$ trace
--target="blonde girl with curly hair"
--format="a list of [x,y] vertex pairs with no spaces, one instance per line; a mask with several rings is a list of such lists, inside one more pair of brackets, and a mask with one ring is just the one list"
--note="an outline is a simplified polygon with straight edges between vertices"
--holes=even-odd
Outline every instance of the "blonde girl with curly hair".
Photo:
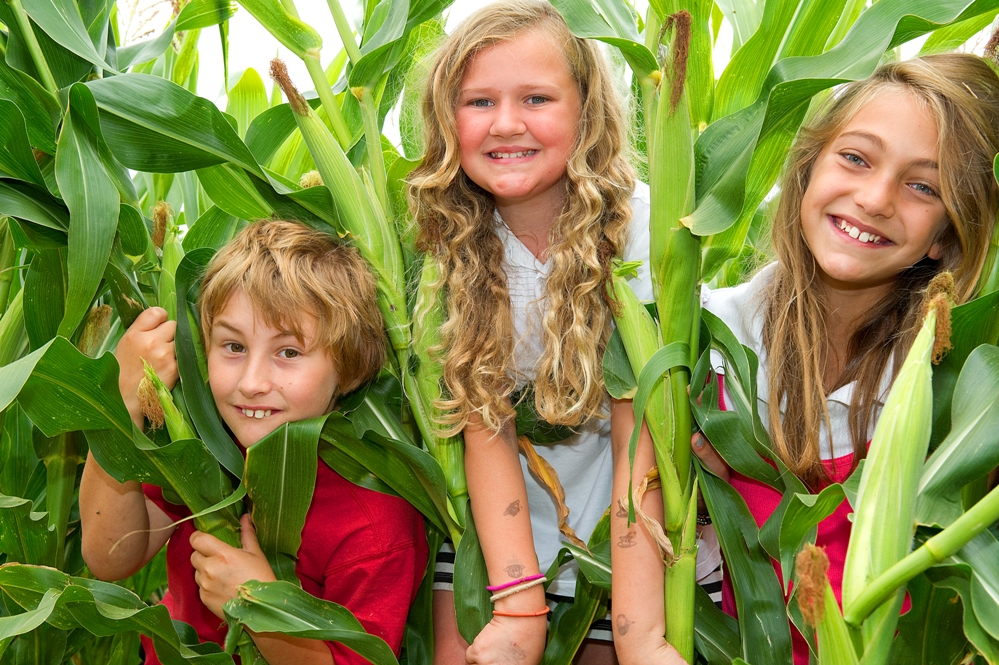
[[[574,37],[552,5],[534,0],[507,0],[480,9],[457,28],[435,57],[423,104],[426,152],[422,164],[411,175],[411,205],[419,229],[418,244],[440,267],[448,314],[441,349],[447,393],[442,429],[464,436],[466,471],[472,510],[492,586],[521,591],[496,599],[494,617],[469,647],[457,633],[452,595],[441,576],[435,586],[435,663],[538,663],[545,646],[548,605],[540,578],[561,548],[555,503],[550,493],[532,477],[519,453],[511,395],[528,381],[534,381],[534,403],[544,420],[573,428],[572,437],[538,450],[558,474],[565,491],[569,524],[584,541],[610,504],[612,475],[608,398],[602,382],[602,357],[613,319],[602,295],[610,261],[615,257],[648,259],[648,187],[637,183],[625,155],[624,117],[606,64],[596,45]],[[548,599],[572,601],[576,567],[565,566],[548,588]],[[610,644],[589,640],[583,652],[608,661],[614,656]],[[648,270],[644,267],[635,289],[646,299],[653,297]]]
[[[741,343],[754,350],[760,360],[757,381],[759,408],[780,460],[813,491],[844,481],[863,459],[887,393],[919,329],[922,299],[931,279],[945,270],[953,274],[957,303],[974,297],[996,221],[999,193],[992,165],[999,148],[999,76],[985,60],[968,54],[944,54],[882,65],[870,78],[846,85],[835,93],[826,109],[798,134],[782,178],[771,238],[777,260],[740,287],[702,291],[702,305],[722,319]],[[626,565],[615,564],[614,590],[625,585],[635,593],[618,594],[614,610],[616,626],[628,626],[628,636],[616,642],[621,663],[683,663],[664,640],[662,562],[644,538],[642,553],[633,549]],[[735,472],[699,434],[693,449],[710,470],[732,483],[761,527],[779,505],[781,494],[767,485]],[[850,535],[849,504],[845,501],[817,528],[816,545],[824,546],[830,560],[829,579],[840,603],[843,568]],[[794,665],[807,665],[810,650],[800,634],[793,630]],[[635,468],[647,468],[654,463],[651,447],[640,445]],[[734,594],[726,581],[722,608],[734,614]]]

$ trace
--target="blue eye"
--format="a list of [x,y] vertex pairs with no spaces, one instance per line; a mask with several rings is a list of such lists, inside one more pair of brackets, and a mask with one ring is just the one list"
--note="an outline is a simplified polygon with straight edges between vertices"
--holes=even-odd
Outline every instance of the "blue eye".
[[931,196],[937,196],[937,192],[931,187],[925,184],[921,183],[912,183],[910,186],[915,190],[923,194]]
[[844,159],[852,164],[865,167],[866,163],[863,158],[855,154],[851,153],[843,153],[842,155]]
[[477,107],[482,108],[492,106],[492,102],[487,99],[473,99],[468,102],[467,105],[473,107]]
[[543,95],[533,95],[528,98],[527,103],[534,105],[542,104],[550,100],[549,98]]

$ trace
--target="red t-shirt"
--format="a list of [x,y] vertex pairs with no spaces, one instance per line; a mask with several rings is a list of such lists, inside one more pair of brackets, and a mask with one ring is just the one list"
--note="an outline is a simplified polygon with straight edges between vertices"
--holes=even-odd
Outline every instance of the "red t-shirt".
[[[295,570],[304,590],[316,597],[343,605],[353,613],[367,631],[382,638],[399,655],[408,610],[415,597],[425,571],[428,549],[421,515],[405,500],[353,485],[320,460],[314,494],[303,529]],[[190,559],[193,549],[188,541],[195,530],[192,520],[179,525],[167,545],[168,591],[163,600],[172,618],[192,625],[202,641],[224,642],[227,626],[202,603]],[[190,516],[188,508],[165,502],[160,487],[143,485],[144,493],[174,521]],[[366,660],[340,643],[327,642],[337,665],[363,665]],[[147,665],[159,665],[150,640],[143,637]]]

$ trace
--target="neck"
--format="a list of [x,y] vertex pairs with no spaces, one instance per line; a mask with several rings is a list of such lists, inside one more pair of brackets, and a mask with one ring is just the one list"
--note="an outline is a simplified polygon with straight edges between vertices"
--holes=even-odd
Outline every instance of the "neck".
[[527,200],[508,200],[496,199],[497,210],[511,232],[542,262],[547,262],[550,233],[556,219],[562,211],[565,201],[565,192],[563,187],[553,188],[550,195],[535,196]]
[[850,339],[860,325],[865,314],[890,292],[893,287],[891,283],[859,288],[846,288],[822,279],[819,283],[825,302],[825,323],[828,346],[828,352],[823,379],[823,384],[828,392],[837,383],[848,361]]

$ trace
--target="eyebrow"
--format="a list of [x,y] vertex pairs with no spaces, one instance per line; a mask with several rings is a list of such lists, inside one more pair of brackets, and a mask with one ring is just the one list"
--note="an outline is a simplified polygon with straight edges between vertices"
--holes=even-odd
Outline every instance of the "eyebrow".
[[[871,133],[857,130],[842,133],[836,138],[853,137],[863,139],[872,143],[883,152],[889,152],[888,146],[881,137]],[[938,163],[934,160],[926,158],[921,158],[911,162],[912,166],[929,168],[935,170],[939,170]]]
[[[212,328],[225,328],[233,333],[239,334],[243,334],[243,331],[223,320],[218,320],[213,322]],[[286,330],[281,330],[275,337],[297,337],[294,332]]]

